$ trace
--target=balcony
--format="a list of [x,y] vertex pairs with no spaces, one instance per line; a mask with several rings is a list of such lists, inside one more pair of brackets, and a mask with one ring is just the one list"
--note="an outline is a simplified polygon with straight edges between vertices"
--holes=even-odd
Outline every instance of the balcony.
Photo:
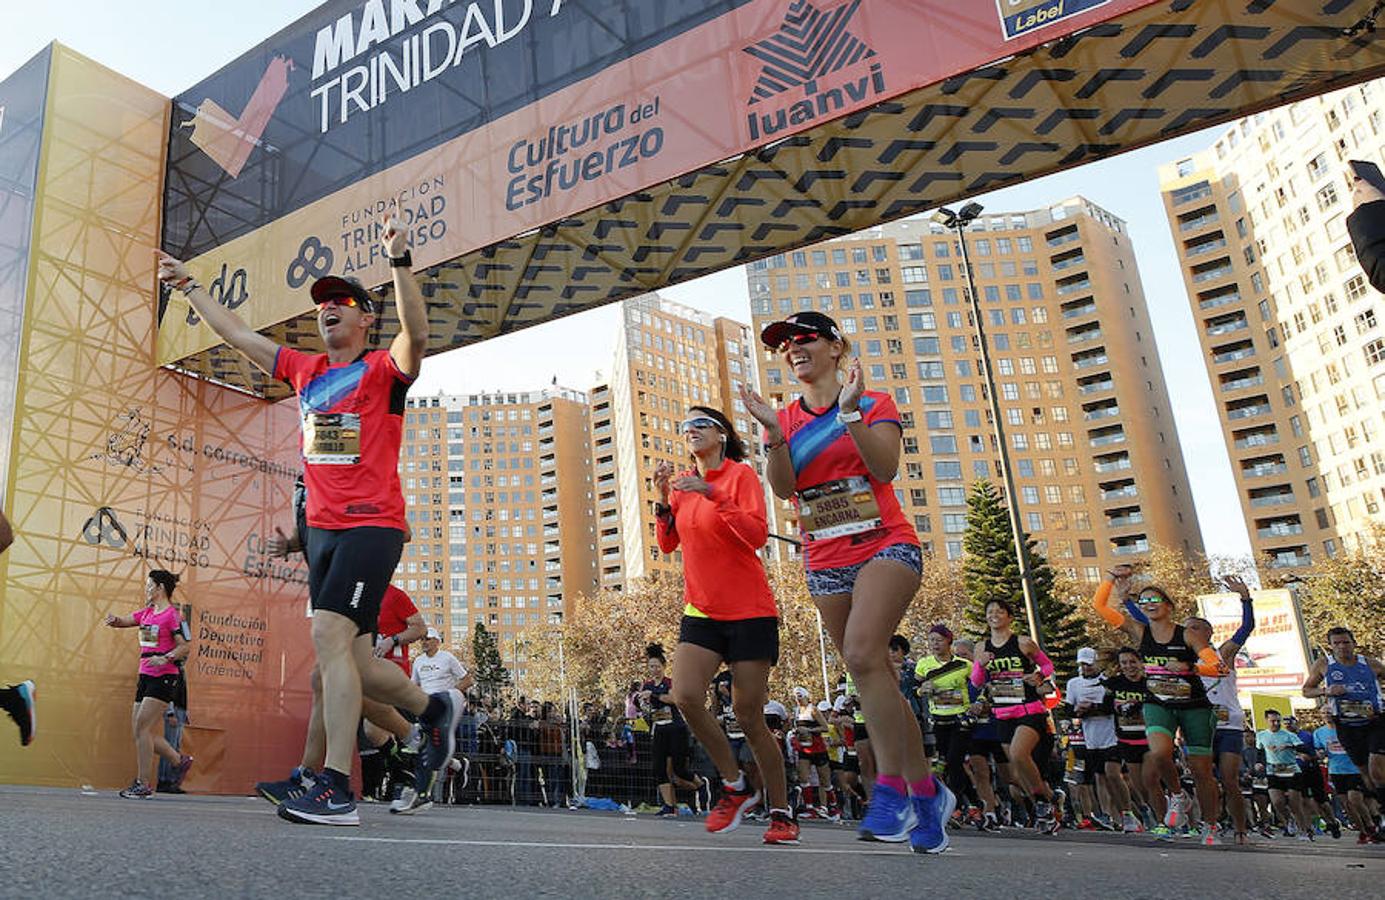
[[1064,319],[1069,319],[1087,316],[1096,314],[1097,310],[1097,305],[1093,300],[1085,299],[1072,304],[1067,304],[1062,307],[1062,315]]
[[1075,368],[1082,369],[1106,365],[1109,363],[1109,358],[1104,348],[1097,348],[1097,349],[1073,355],[1072,360]]
[[1220,390],[1225,393],[1263,385],[1265,380],[1257,367],[1224,374],[1219,377]]
[[1129,469],[1133,466],[1127,452],[1122,452],[1111,454],[1095,457],[1094,466],[1096,472],[1101,473],[1120,471]]
[[1220,221],[1220,216],[1214,207],[1205,207],[1203,210],[1196,211],[1191,218],[1179,218],[1179,232],[1186,232],[1198,230],[1207,227]]
[[1071,228],[1050,234],[1046,238],[1047,245],[1051,248],[1056,248],[1080,240],[1080,235],[1076,226],[1072,226]]
[[560,572],[562,568],[561,563],[556,561],[547,561],[544,566],[545,572],[550,573]]
[[1249,492],[1250,504],[1258,508],[1288,504],[1292,504],[1295,500],[1293,490],[1286,486],[1278,486],[1270,488],[1256,489]]
[[1242,300],[1239,290],[1235,289],[1228,292],[1211,293],[1199,300],[1199,309],[1205,311],[1237,303]]
[[1111,487],[1103,486],[1101,492],[1102,501],[1112,501],[1138,497],[1138,490],[1134,480],[1122,482],[1113,482]]
[[1232,315],[1213,318],[1205,321],[1205,331],[1208,336],[1219,336],[1249,329],[1248,322],[1244,314],[1239,312]]
[[1113,528],[1118,528],[1141,524],[1144,522],[1142,511],[1136,510],[1125,515],[1113,516],[1107,516],[1107,526]]
[[537,433],[540,439],[553,435],[554,429],[551,424],[539,428]]
[[1194,269],[1192,279],[1193,283],[1203,283],[1209,281],[1233,277],[1234,270],[1228,258],[1224,258]]
[[1226,345],[1218,349],[1214,347],[1213,360],[1215,364],[1223,364],[1253,357],[1256,353],[1253,344],[1249,341],[1242,341],[1234,344]]
[[1260,477],[1285,473],[1289,470],[1283,456],[1279,454],[1257,457],[1242,461],[1240,467],[1242,475],[1249,478]]
[[543,475],[540,479],[540,487],[552,487],[557,485],[558,480],[556,476],[552,475]]
[[1099,325],[1093,325],[1067,331],[1067,343],[1071,345],[1088,341],[1102,338],[1103,334],[1102,330]]
[[1114,385],[1113,380],[1108,376],[1102,378],[1078,381],[1080,391],[1083,395],[1114,390]]
[[1272,408],[1267,397],[1263,394],[1243,400],[1226,403],[1226,415],[1228,419],[1237,420],[1268,415],[1272,414]]
[[1126,442],[1126,436],[1121,425],[1089,431],[1089,445],[1094,448],[1108,446]]
[[1054,270],[1059,271],[1073,268],[1084,267],[1088,264],[1084,254],[1079,250],[1077,253],[1061,257],[1054,257],[1051,264]]
[[1200,182],[1189,187],[1172,192],[1170,196],[1173,205],[1180,206],[1212,196],[1212,190],[1208,182]]
[[1229,244],[1224,237],[1218,237],[1211,240],[1206,240],[1191,244],[1185,245],[1185,256],[1189,259],[1226,248]]
[[1082,291],[1089,291],[1091,287],[1090,279],[1084,275],[1082,277],[1064,282],[1058,282],[1055,289],[1055,294],[1060,297],[1075,293]]
[[1263,539],[1293,536],[1304,533],[1304,529],[1297,515],[1273,519],[1257,520],[1256,536]]
[[606,562],[619,558],[622,551],[618,548],[610,548],[603,551],[601,555],[602,562]]
[[1089,407],[1084,407],[1083,417],[1085,421],[1097,421],[1106,418],[1114,418],[1120,416],[1120,409],[1118,404],[1113,401],[1105,404]]
[[559,536],[559,528],[555,526],[548,526],[543,529],[542,535],[546,538]]
[[1112,540],[1112,553],[1119,556],[1145,553],[1149,551],[1149,544],[1147,539],[1143,537],[1139,537],[1132,540]]
[[1233,444],[1236,449],[1247,449],[1278,444],[1280,440],[1275,427],[1271,425],[1264,428],[1244,431],[1235,433]]
[[1269,567],[1274,568],[1294,568],[1311,566],[1312,558],[1305,547],[1269,551]]

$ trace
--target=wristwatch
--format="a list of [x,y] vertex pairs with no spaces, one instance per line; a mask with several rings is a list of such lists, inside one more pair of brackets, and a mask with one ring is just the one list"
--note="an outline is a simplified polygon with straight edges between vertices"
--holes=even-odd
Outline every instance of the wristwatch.
[[862,421],[864,414],[858,409],[850,412],[846,412],[838,411],[836,418],[838,423],[845,425]]
[[413,264],[411,255],[411,251],[406,249],[402,255],[397,257],[388,257],[389,264],[391,268],[400,267],[407,267],[411,268]]

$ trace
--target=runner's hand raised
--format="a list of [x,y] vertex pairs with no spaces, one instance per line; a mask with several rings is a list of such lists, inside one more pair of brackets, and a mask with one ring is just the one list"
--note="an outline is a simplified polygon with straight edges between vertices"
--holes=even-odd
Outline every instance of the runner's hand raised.
[[739,389],[740,397],[747,410],[762,427],[766,439],[772,442],[777,442],[781,436],[777,410],[757,393],[753,391],[746,385],[742,384]]
[[846,377],[838,396],[838,408],[840,412],[851,413],[858,410],[860,401],[865,389],[863,372],[859,359],[853,359],[847,368]]
[[666,461],[661,461],[656,467],[653,476],[653,483],[660,496],[662,503],[667,504],[669,499],[670,481],[674,472],[674,467]]
[[384,226],[381,238],[381,247],[387,257],[396,258],[403,256],[408,249],[407,233],[399,228],[392,216],[387,215],[384,220]]
[[187,280],[190,276],[183,262],[162,251],[156,249],[157,265],[157,276],[160,282],[174,287]]

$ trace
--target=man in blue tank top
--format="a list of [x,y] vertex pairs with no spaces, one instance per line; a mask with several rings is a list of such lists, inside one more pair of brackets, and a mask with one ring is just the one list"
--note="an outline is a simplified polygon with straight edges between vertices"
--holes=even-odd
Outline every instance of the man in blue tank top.
[[1315,661],[1303,685],[1303,696],[1310,698],[1325,698],[1327,711],[1337,727],[1337,736],[1349,758],[1367,778],[1377,800],[1385,806],[1385,719],[1380,681],[1385,675],[1385,668],[1380,661],[1358,653],[1353,633],[1345,627],[1334,627],[1328,631],[1327,640],[1332,653]]

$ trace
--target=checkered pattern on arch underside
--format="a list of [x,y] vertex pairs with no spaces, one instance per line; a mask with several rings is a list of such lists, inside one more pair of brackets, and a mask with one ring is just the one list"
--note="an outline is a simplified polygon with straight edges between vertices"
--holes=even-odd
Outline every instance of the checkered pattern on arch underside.
[[[1369,12],[1375,0],[1171,0],[906,95],[744,156],[707,167],[526,234],[462,256],[423,273],[430,320],[430,353],[448,350],[811,243],[1233,119],[1262,109],[1385,74],[1385,31],[1348,37],[1342,32]],[[287,392],[223,345],[181,361],[178,368],[276,400]],[[315,316],[306,313],[265,330],[272,339],[291,346],[319,349]],[[382,347],[399,327],[391,303],[379,334]]]

